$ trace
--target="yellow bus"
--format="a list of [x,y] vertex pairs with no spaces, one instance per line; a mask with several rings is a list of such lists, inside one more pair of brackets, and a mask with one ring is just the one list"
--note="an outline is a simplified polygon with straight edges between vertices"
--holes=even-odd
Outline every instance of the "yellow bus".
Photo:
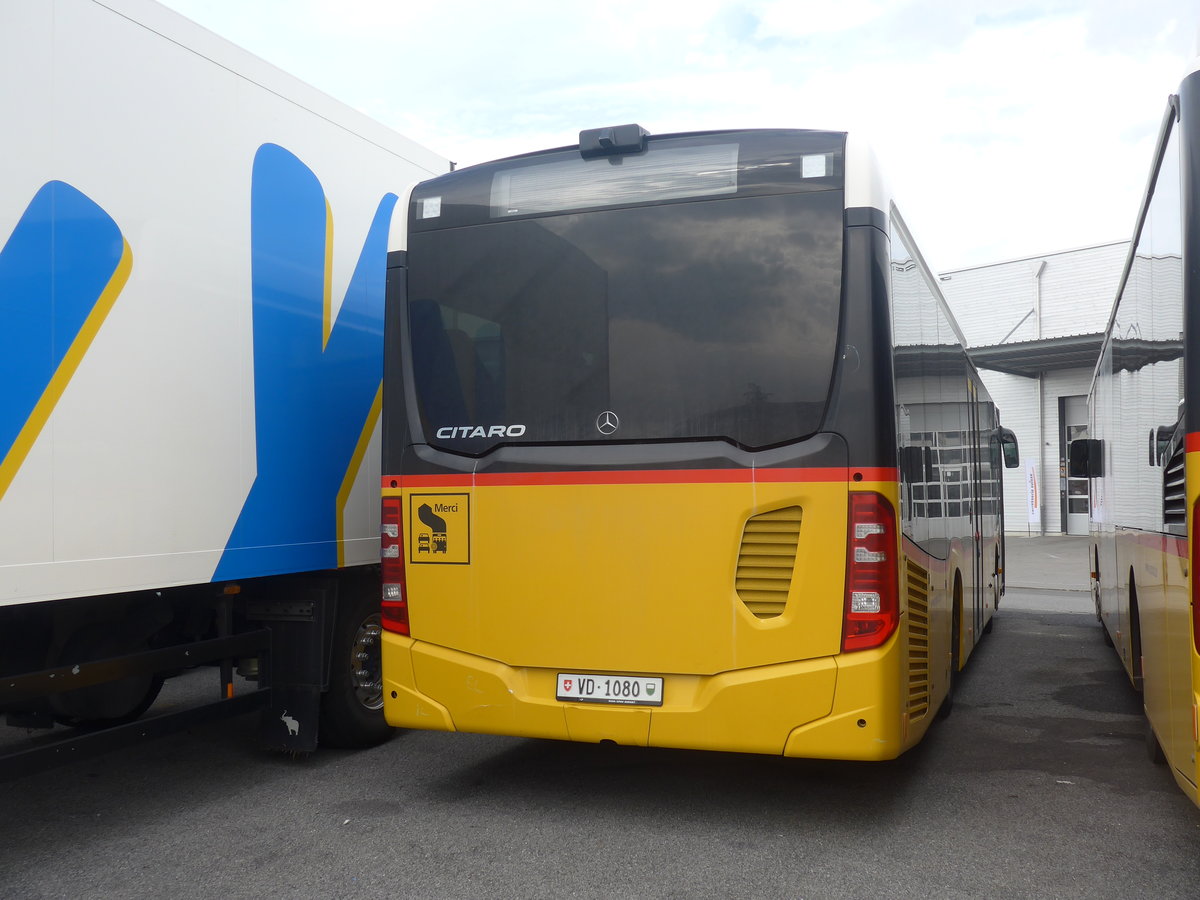
[[1114,645],[1134,686],[1142,691],[1147,723],[1147,747],[1152,759],[1166,762],[1180,788],[1197,804],[1200,683],[1200,604],[1196,600],[1200,581],[1192,574],[1198,557],[1195,518],[1200,491],[1200,419],[1188,409],[1187,395],[1200,396],[1200,362],[1193,350],[1200,346],[1200,284],[1196,272],[1200,234],[1200,68],[1198,64],[1169,99],[1130,247],[1089,396],[1089,436],[1070,444],[1070,475],[1091,477],[1090,552],[1093,597],[1106,641]]
[[579,145],[469,167],[418,185],[409,196],[406,244],[389,255],[383,418],[383,692],[386,719],[397,726],[623,744],[864,760],[892,759],[920,740],[996,610],[1003,586],[1001,460],[1017,450],[976,375],[937,284],[886,194],[869,149],[845,132],[754,130],[652,136],[630,125],[581,132]]

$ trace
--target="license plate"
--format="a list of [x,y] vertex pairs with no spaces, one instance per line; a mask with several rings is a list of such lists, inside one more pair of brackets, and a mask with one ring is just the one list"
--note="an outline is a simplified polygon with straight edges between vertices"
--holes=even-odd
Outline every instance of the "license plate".
[[658,677],[599,675],[576,674],[557,675],[557,700],[569,701],[642,706],[662,706],[663,679]]

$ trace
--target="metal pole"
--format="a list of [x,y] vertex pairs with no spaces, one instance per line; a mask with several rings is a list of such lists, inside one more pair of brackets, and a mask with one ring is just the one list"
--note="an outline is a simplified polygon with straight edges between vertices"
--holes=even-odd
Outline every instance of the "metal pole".
[[[1042,486],[1046,485],[1045,470],[1045,441],[1044,372],[1039,372],[1037,397],[1039,430],[1037,466],[1038,470],[1038,480]],[[1042,336],[1041,295],[1041,278],[1046,266],[1045,260],[1040,260],[1035,264],[1033,273],[1034,285],[1035,340],[1040,340]],[[1039,506],[1039,535],[1046,535],[1046,505],[1043,501]]]

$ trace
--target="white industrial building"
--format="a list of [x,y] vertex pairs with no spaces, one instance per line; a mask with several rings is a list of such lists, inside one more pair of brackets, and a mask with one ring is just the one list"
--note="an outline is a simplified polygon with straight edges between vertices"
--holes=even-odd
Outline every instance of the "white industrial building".
[[[1067,478],[1067,442],[1086,433],[1088,391],[1129,245],[1122,241],[941,273],[941,287],[963,331],[982,378],[999,409],[1002,423],[1016,432],[1023,466],[1004,472],[1004,495],[1008,533],[1088,533],[1088,480]],[[1038,509],[1030,510],[1030,468],[1037,480]]]

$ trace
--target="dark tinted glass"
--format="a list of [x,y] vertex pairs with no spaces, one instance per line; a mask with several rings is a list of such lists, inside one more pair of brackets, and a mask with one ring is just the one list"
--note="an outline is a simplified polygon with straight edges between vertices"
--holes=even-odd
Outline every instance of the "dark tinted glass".
[[761,130],[736,132],[650,136],[645,152],[584,160],[573,147],[474,166],[424,182],[413,189],[409,233],[460,227],[490,221],[611,207],[719,197],[818,192],[841,189],[844,183],[844,133],[792,130]]
[[[838,333],[843,197],[840,190],[720,199],[537,217],[416,233],[410,236],[409,307],[413,367],[426,441],[447,450],[478,454],[497,444],[723,438],[752,448],[800,438],[818,429],[829,389]],[[615,413],[615,431],[602,417]]]

